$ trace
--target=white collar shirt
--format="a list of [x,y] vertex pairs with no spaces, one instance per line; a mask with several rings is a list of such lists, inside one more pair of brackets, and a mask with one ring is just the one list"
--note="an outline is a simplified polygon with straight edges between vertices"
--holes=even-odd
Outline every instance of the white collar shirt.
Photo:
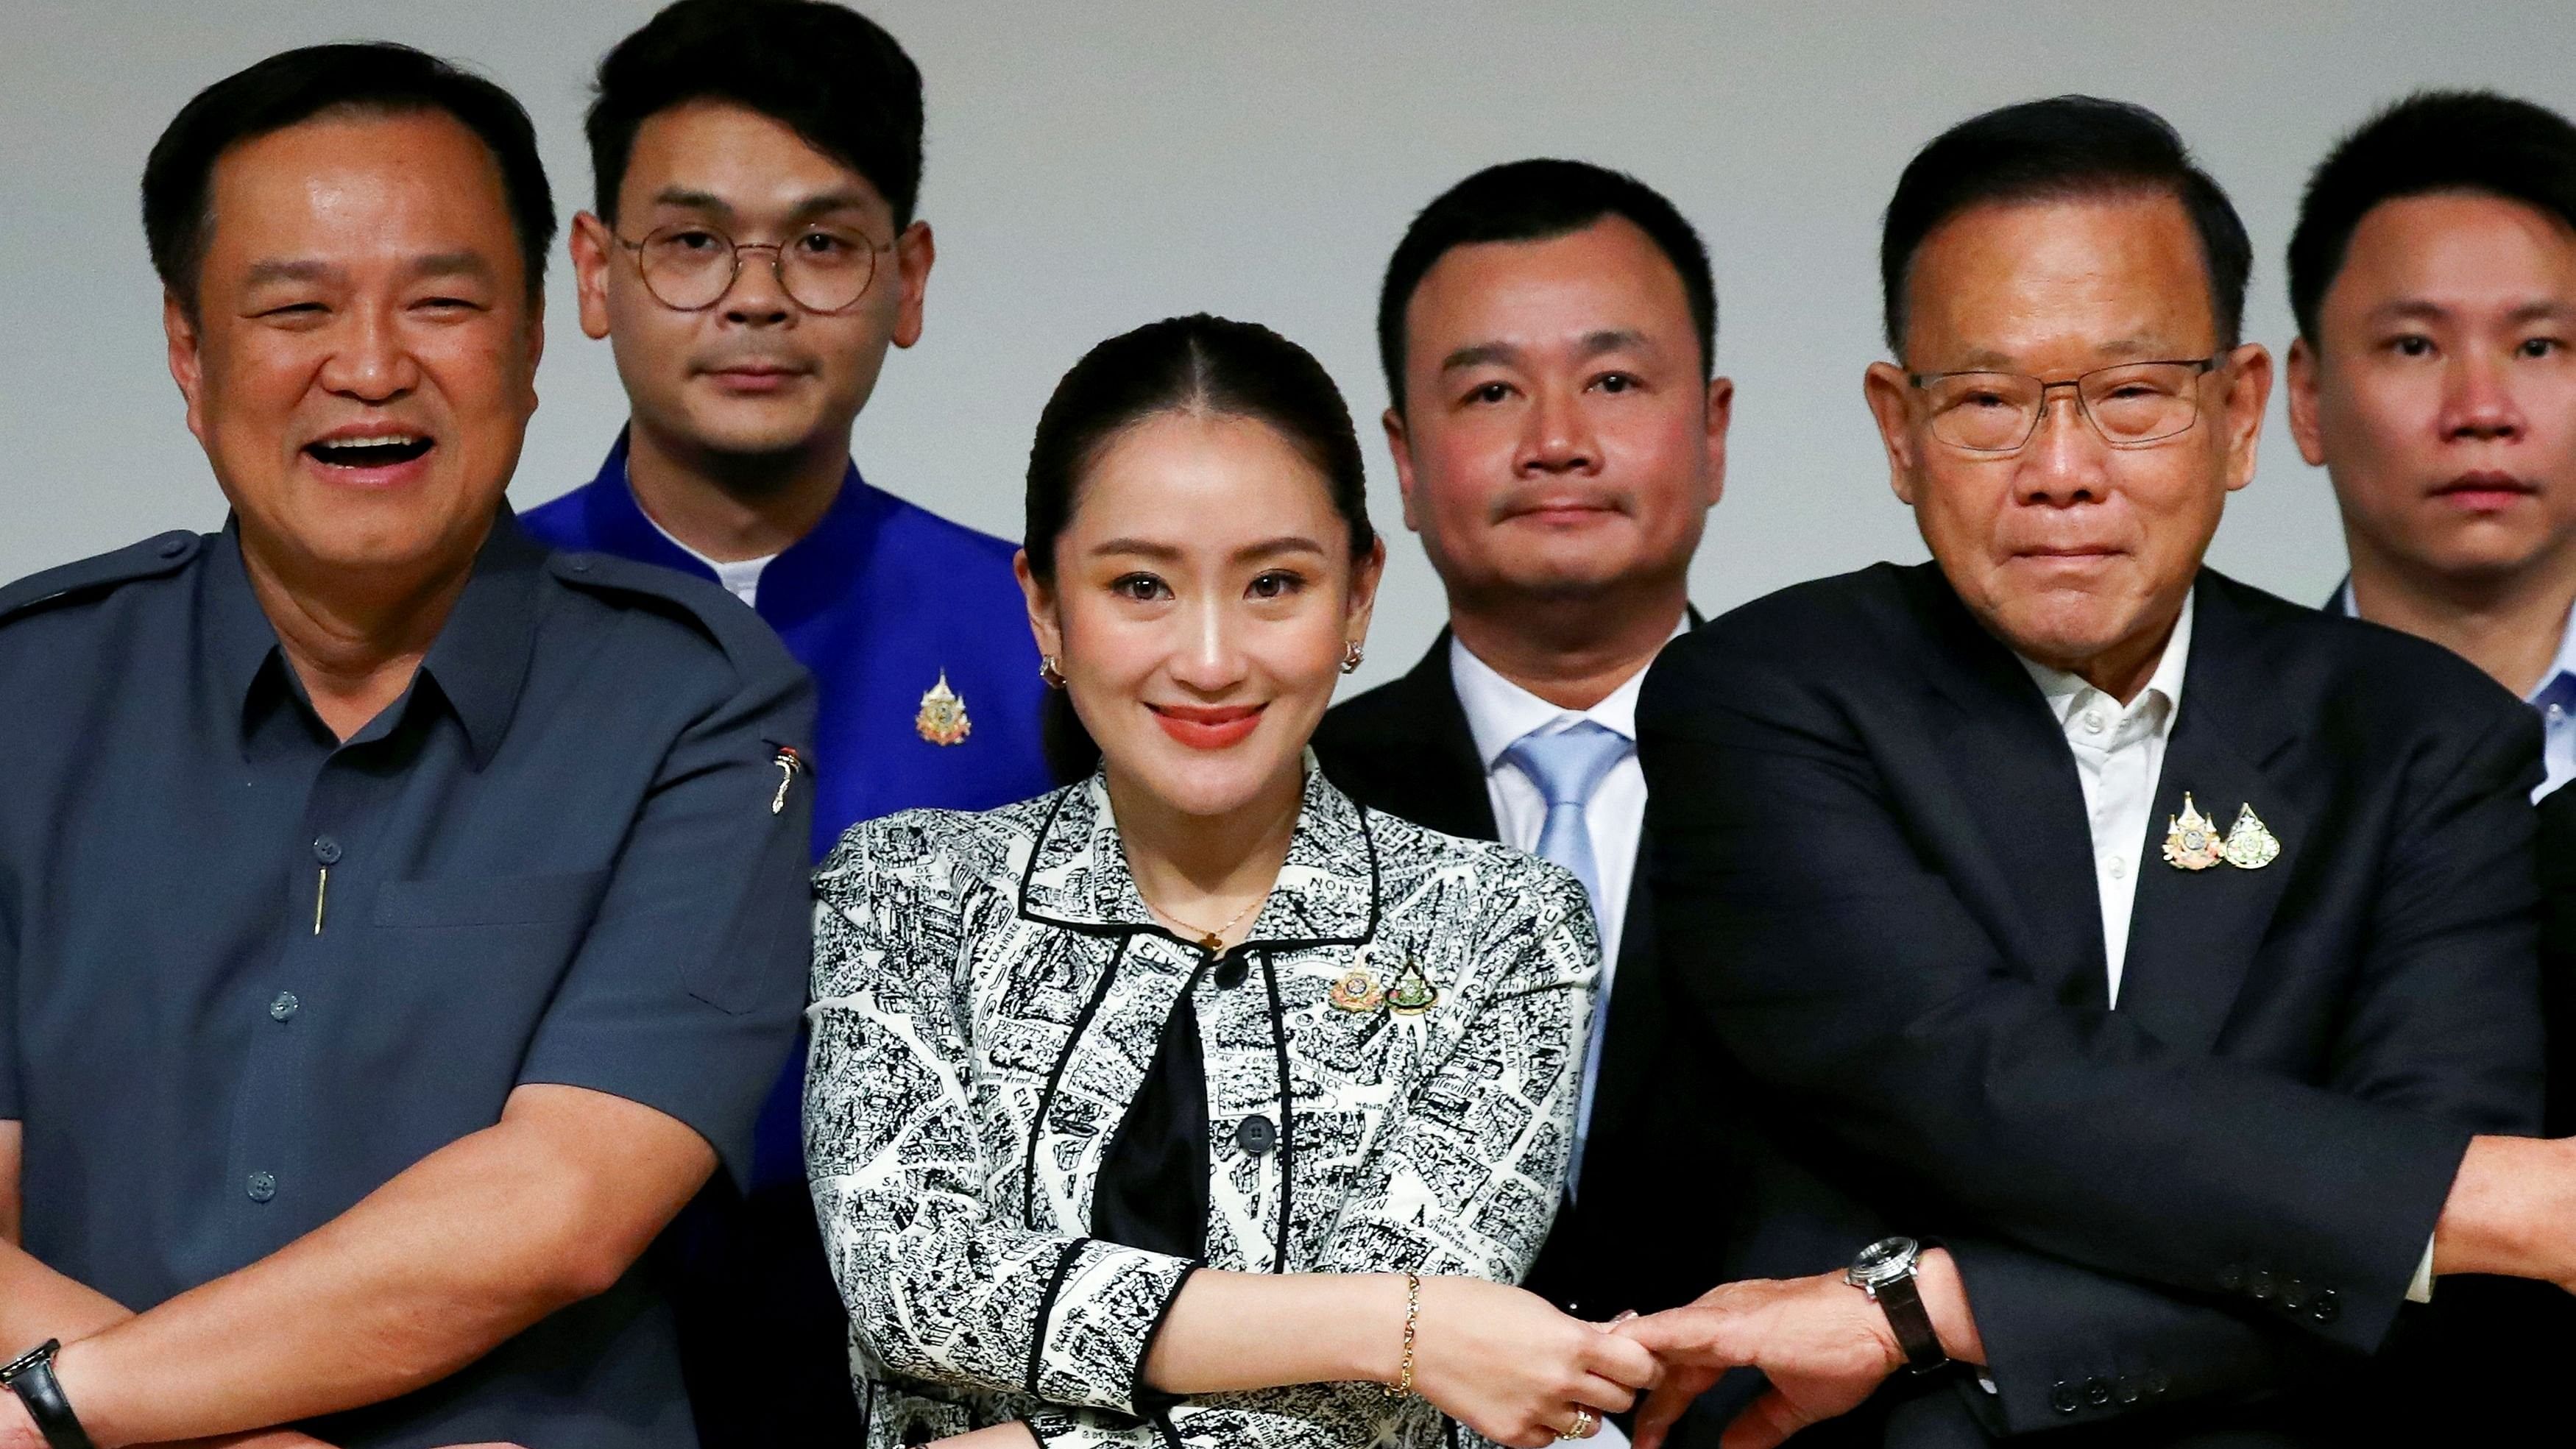
[[2120,994],[2142,848],[2147,836],[2166,748],[2179,708],[2193,625],[2193,604],[2188,594],[2168,642],[2146,686],[2126,705],[2077,676],[2020,658],[2062,728],[2076,764],[2089,821],[2103,931],[2109,1004],[2116,1008]]
[[[1640,669],[1588,710],[1566,710],[1509,681],[1451,636],[1450,675],[1478,753],[1500,842],[1522,851],[1536,852],[1548,809],[1540,787],[1505,754],[1516,741],[1535,731],[1556,733],[1590,721],[1627,740],[1629,749],[1597,784],[1585,807],[1585,823],[1592,847],[1600,904],[1598,921],[1601,958],[1592,1029],[1579,1092],[1575,1162],[1578,1168],[1588,1129],[1623,933],[1625,910],[1634,880],[1646,798],[1645,780],[1635,750],[1637,702],[1646,670]],[[1688,628],[1687,614],[1676,620],[1672,638]]]
[[[2576,777],[2576,609],[2572,609],[2563,629],[2555,657],[2524,701],[2540,713],[2544,729],[2544,780],[2531,794],[2535,803]],[[2335,609],[2346,617],[2361,618],[2349,578],[2338,590]]]
[[719,561],[700,552],[671,533],[648,514],[644,515],[648,523],[669,542],[712,571],[721,585],[747,606],[756,607],[758,585],[765,568],[777,558],[776,554],[735,561]]

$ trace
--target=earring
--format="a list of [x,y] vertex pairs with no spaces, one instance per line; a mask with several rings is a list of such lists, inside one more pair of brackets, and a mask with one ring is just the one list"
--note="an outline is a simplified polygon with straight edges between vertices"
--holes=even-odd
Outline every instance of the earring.
[[1356,671],[1363,662],[1364,654],[1361,644],[1357,641],[1346,641],[1345,647],[1340,664],[1340,672],[1347,675]]
[[1058,665],[1057,659],[1052,655],[1043,655],[1037,674],[1048,688],[1062,690],[1067,682]]

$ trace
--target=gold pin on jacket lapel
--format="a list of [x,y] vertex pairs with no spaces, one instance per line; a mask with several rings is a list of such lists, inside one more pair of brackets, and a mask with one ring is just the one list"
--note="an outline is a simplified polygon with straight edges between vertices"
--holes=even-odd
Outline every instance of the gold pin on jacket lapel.
[[964,700],[951,689],[943,669],[933,687],[922,696],[915,723],[918,736],[937,747],[954,746],[964,741],[972,731]]
[[2198,812],[2190,794],[2186,791],[2184,811],[2178,816],[2169,816],[2169,830],[2163,845],[2163,856],[2170,865],[2188,871],[2206,870],[2226,858],[2226,848],[2213,821]]

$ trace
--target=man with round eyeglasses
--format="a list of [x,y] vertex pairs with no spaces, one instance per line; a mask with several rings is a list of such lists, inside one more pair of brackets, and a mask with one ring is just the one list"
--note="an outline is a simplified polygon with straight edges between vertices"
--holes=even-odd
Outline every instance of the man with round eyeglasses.
[[[818,682],[813,849],[821,853],[854,821],[912,807],[991,809],[1051,786],[1040,746],[1039,664],[1011,567],[1014,544],[969,530],[868,484],[852,462],[851,433],[889,351],[918,340],[935,252],[931,226],[914,215],[922,168],[922,78],[894,38],[859,13],[817,0],[678,0],[607,53],[587,121],[598,209],[576,217],[570,242],[585,333],[611,342],[631,418],[593,482],[526,514],[528,530],[555,545],[609,553],[715,578],[772,626]],[[702,1199],[679,1224],[683,1355],[702,1440],[709,1445],[858,1442],[863,1426],[851,1389],[846,1320],[824,1261],[803,1174],[800,1050],[763,1109],[746,1190]]]
[[[1890,352],[1864,381],[1897,496],[1912,509],[1933,561],[1807,583],[1733,611],[1664,650],[1638,704],[1669,1046],[1648,1096],[1667,1105],[1672,1228],[1660,1235],[1674,1309],[1613,1325],[1667,1361],[1636,1442],[1760,1446],[1846,1413],[1803,1444],[1968,1445],[2049,1429],[2052,1444],[2378,1442],[2394,1397],[2428,1401],[2440,1386],[2370,1359],[2425,1325],[2437,1275],[2484,1272],[2573,1280],[2570,1143],[2540,1142],[2542,1062],[2529,788],[2540,779],[2538,722],[2476,669],[2434,646],[2277,600],[2202,567],[2229,494],[2252,479],[2272,359],[2239,337],[2250,244],[2232,206],[2166,122],[2138,106],[2069,95],[1966,120],[1916,154],[1887,209],[1881,262]],[[1764,1381],[1693,1399],[1742,1365]]]

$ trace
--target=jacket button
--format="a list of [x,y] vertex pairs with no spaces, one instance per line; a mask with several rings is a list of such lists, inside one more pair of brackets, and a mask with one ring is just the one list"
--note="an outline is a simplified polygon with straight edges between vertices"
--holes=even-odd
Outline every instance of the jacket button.
[[2151,1396],[2160,1396],[2169,1391],[2171,1384],[2170,1376],[2162,1370],[2150,1370],[2143,1377],[2145,1390]]
[[2051,1385],[2050,1400],[2052,1407],[2061,1414],[2072,1414],[2080,1407],[2081,1396],[2077,1386],[2068,1381],[2060,1380]]
[[2125,1406],[2137,1404],[2145,1395],[2145,1387],[2142,1375],[2131,1374],[2121,1376],[2116,1382],[2116,1396],[2119,1403]]
[[246,1195],[251,1201],[263,1203],[273,1200],[277,1190],[277,1180],[274,1175],[266,1171],[254,1171],[248,1175],[245,1184]]
[[185,536],[170,536],[163,539],[159,545],[158,552],[161,557],[167,559],[175,559],[187,551],[194,540]]
[[2309,1286],[2301,1280],[2292,1276],[2282,1286],[2280,1297],[2281,1305],[2295,1314],[2307,1307],[2311,1296]]
[[1277,1128],[1267,1116],[1256,1114],[1245,1118],[1239,1123],[1234,1135],[1236,1143],[1244,1152],[1254,1156],[1267,1155],[1277,1144]]
[[2085,1389],[2085,1401],[2092,1406],[2098,1408],[2108,1407],[2114,1402],[2115,1396],[2114,1386],[2108,1379],[2096,1376],[2088,1380]]
[[2242,1291],[2245,1283],[2245,1271],[2241,1264],[2229,1263],[2221,1268],[2218,1277],[2219,1284],[2223,1290],[2230,1292]]
[[2269,1271],[2257,1269],[2250,1276],[2248,1291],[2252,1297],[2258,1301],[2270,1301],[2275,1295],[2277,1287],[2274,1277]]
[[1246,979],[1248,972],[1248,961],[1240,949],[1228,952],[1217,960],[1213,973],[1213,980],[1219,988],[1229,990],[1238,986]]
[[2309,1311],[2312,1318],[2322,1324],[2331,1324],[2339,1315],[2339,1304],[2335,1290],[2325,1288],[2317,1290]]

